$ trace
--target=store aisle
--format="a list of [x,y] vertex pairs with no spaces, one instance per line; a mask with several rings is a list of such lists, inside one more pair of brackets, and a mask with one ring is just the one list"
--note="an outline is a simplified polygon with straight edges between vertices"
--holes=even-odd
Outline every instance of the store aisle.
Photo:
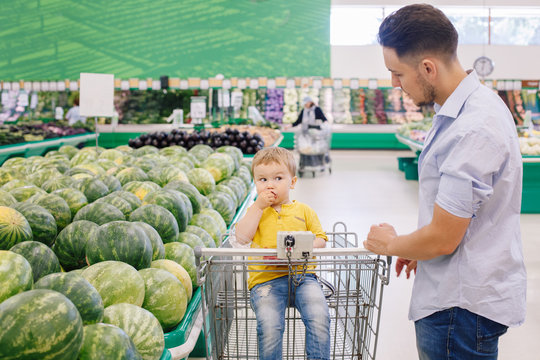
[[[357,233],[360,239],[364,239],[372,224],[387,222],[395,226],[399,234],[415,230],[417,219],[417,199],[418,183],[414,181],[406,181],[402,173],[397,170],[397,156],[407,156],[408,152],[385,151],[333,151],[331,155],[333,162],[333,171],[331,175],[326,174],[313,178],[308,177],[299,179],[296,189],[292,193],[292,198],[307,203],[315,209],[324,228],[331,229],[332,224],[338,221],[346,222],[349,230]],[[527,320],[523,326],[511,330],[501,339],[499,360],[530,360],[537,359],[537,344],[540,333],[540,225],[540,215],[522,215],[522,229],[525,258],[528,274],[528,306]],[[384,360],[396,359],[407,360],[417,359],[413,323],[407,319],[408,306],[412,287],[412,279],[407,280],[402,276],[397,279],[393,268],[390,284],[384,291],[377,359]],[[493,266],[497,266],[497,262],[505,259],[494,259]]]

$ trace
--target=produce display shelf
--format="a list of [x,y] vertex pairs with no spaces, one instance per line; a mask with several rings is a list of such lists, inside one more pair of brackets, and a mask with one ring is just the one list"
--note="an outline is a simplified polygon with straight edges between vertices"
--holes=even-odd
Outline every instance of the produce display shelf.
[[[528,155],[522,155],[523,167],[522,201],[521,208],[521,213],[540,213],[540,156]],[[418,180],[417,158],[419,153],[423,148],[423,144],[403,136],[399,134],[395,134],[397,140],[407,146],[417,154],[416,157],[408,157],[398,158],[398,166],[400,170],[404,171],[406,180]]]
[[160,360],[171,360],[172,358],[170,351],[166,348],[165,348],[163,353],[161,357],[160,356]]
[[2,164],[8,159],[12,157],[22,157],[41,156],[50,151],[55,150],[64,145],[72,145],[74,146],[80,143],[93,141],[98,135],[95,133],[88,133],[86,134],[74,135],[39,141],[17,144],[0,146],[0,164]]

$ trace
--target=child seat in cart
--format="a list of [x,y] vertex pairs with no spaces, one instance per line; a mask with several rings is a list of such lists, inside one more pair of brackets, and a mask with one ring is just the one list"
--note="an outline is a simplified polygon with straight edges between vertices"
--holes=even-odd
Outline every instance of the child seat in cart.
[[[258,359],[257,325],[255,315],[250,306],[250,293],[247,283],[251,266],[269,264],[276,265],[276,261],[283,265],[283,273],[294,279],[300,267],[291,264],[301,265],[317,275],[328,305],[331,319],[330,330],[331,339],[330,352],[332,359],[375,359],[383,292],[383,287],[389,283],[389,271],[391,257],[383,258],[373,255],[366,250],[358,247],[358,235],[348,231],[342,222],[334,224],[333,232],[327,232],[328,240],[327,249],[313,249],[313,257],[305,260],[268,260],[262,257],[276,256],[277,249],[245,249],[231,248],[227,242],[221,249],[196,249],[199,281],[202,291],[203,328],[207,349],[207,359]],[[307,359],[305,351],[305,329],[298,312],[294,307],[289,307],[286,311],[283,345],[283,359]]]
[[323,122],[317,119],[318,125],[313,125],[301,126],[299,130],[295,132],[294,141],[294,148],[299,155],[298,173],[301,178],[307,172],[312,172],[313,176],[317,173],[327,171],[331,173],[330,145],[331,143],[331,128],[328,122]]

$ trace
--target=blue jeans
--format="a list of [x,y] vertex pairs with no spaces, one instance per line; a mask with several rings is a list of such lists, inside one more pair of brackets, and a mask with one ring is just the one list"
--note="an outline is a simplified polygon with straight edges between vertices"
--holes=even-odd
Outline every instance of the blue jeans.
[[[251,305],[256,315],[259,350],[259,360],[271,360],[282,359],[282,346],[285,327],[285,311],[288,306],[295,306],[300,314],[306,330],[306,348],[307,358],[311,360],[326,360],[330,358],[330,320],[328,306],[320,286],[314,274],[306,274],[305,279],[296,287],[291,283],[289,288],[289,279],[287,275],[257,285],[252,288],[250,293]],[[289,290],[291,295],[289,300]]]
[[433,314],[415,322],[417,345],[420,360],[442,360],[457,359],[461,360],[478,359],[497,359],[499,337],[505,333],[508,327],[466,310],[458,307],[453,307]]

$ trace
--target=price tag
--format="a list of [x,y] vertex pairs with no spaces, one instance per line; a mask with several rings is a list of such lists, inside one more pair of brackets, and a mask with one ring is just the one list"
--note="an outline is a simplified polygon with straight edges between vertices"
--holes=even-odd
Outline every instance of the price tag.
[[314,89],[318,89],[322,88],[322,80],[319,78],[315,79],[313,79],[313,87]]
[[334,78],[333,85],[334,89],[342,89],[343,86],[342,79],[336,78],[335,80]]
[[375,79],[369,79],[368,84],[368,88],[372,90],[374,90],[378,88],[378,81]]
[[45,81],[42,81],[41,84],[41,90],[44,91],[49,91],[49,82]]
[[204,119],[206,116],[206,102],[200,101],[196,101],[192,100],[190,107],[191,118],[194,119]]
[[227,89],[227,90],[231,88],[231,83],[230,79],[224,79],[222,83],[222,87],[223,89]]
[[31,109],[35,109],[37,107],[38,101],[38,96],[36,92],[33,92],[31,96],[30,105],[30,107]]
[[57,83],[56,81],[52,81],[50,82],[49,83],[49,90],[52,91],[57,91]]
[[505,86],[507,91],[515,90],[514,89],[514,82],[511,80],[507,80],[506,82],[506,86]]
[[355,90],[358,89],[359,89],[359,80],[357,79],[351,79],[350,82],[350,88]]
[[[78,81],[76,80],[71,80],[69,84],[69,87],[70,91],[78,91]],[[128,88],[129,90],[129,86],[128,84]]]
[[287,79],[286,84],[286,88],[291,89],[296,87],[295,82],[295,80],[293,79]]
[[122,80],[121,83],[121,90],[122,90],[126,91],[130,89],[129,85],[129,81],[127,80]]
[[497,80],[497,90],[502,91],[506,90],[506,82],[503,80]]
[[25,107],[29,105],[29,98],[28,93],[24,92],[22,92],[18,94],[17,105],[20,106]]
[[301,79],[301,87],[308,87],[309,85],[309,78],[304,77],[302,78]]
[[4,82],[3,85],[3,89],[6,90],[11,90],[11,83],[9,82]]
[[41,91],[41,86],[40,82],[36,81],[32,82],[32,90],[37,92]]
[[520,80],[516,80],[514,81],[513,82],[513,90],[521,90],[522,88],[522,82]]
[[244,79],[238,79],[238,82],[237,87],[240,89],[245,89],[247,85],[246,80]]
[[178,127],[183,123],[183,109],[174,109],[173,112],[173,127],[177,128]]
[[32,89],[32,83],[30,82],[24,82],[24,84],[23,88],[26,92],[30,92]]
[[183,90],[187,90],[189,87],[189,85],[188,80],[184,79],[182,80],[180,80],[180,84],[179,88]]
[[148,89],[148,85],[146,80],[139,80],[138,85],[138,89],[141,90],[146,90]]
[[268,79],[267,82],[267,88],[270,89],[275,89],[276,87],[276,83],[275,79]]
[[20,90],[20,86],[19,82],[12,82],[11,89],[15,91],[16,91]]
[[250,89],[258,89],[259,87],[259,83],[258,79],[250,79],[250,83],[249,85]]
[[208,79],[201,79],[200,82],[200,88],[203,90],[207,90],[209,87],[209,83]]
[[118,125],[119,115],[115,110],[111,119],[111,124],[113,128],[116,128]]
[[62,92],[66,90],[65,81],[58,81],[57,84],[57,89],[58,91],[62,91]]
[[8,89],[5,88],[5,83],[4,85],[4,90],[7,90],[1,93],[1,103],[4,107],[5,106],[8,104],[9,104],[10,97],[9,94]]
[[240,109],[242,106],[243,100],[243,96],[242,92],[238,91],[234,91],[231,95],[231,102],[232,106],[236,109]]
[[161,88],[161,81],[159,80],[153,80],[152,83],[152,89],[155,90],[160,90]]

